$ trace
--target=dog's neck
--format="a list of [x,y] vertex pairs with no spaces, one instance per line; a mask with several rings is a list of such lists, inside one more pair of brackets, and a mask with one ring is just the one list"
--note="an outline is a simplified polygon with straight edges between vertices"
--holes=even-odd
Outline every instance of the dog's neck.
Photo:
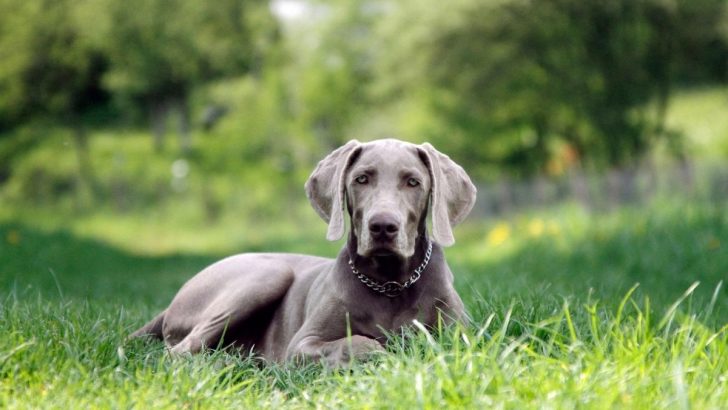
[[382,283],[392,281],[403,283],[411,277],[415,269],[422,264],[426,254],[429,242],[426,231],[422,230],[417,237],[415,244],[415,251],[412,256],[405,258],[395,255],[377,256],[365,257],[356,253],[358,243],[356,237],[352,232],[347,243],[347,250],[349,258],[353,261],[358,271],[369,278]]

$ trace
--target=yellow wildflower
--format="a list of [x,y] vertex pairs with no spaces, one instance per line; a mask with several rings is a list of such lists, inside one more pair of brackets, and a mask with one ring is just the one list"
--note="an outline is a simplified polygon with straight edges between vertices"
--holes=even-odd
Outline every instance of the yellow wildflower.
[[510,237],[511,231],[510,225],[506,223],[502,222],[496,225],[493,229],[491,229],[487,236],[486,241],[489,246],[497,246],[503,243]]

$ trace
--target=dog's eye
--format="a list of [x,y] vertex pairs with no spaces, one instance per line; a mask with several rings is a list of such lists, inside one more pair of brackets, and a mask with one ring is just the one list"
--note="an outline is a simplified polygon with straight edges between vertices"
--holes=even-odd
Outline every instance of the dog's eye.
[[368,183],[368,176],[366,175],[361,175],[357,177],[356,176],[355,181],[359,184],[364,184]]
[[420,185],[420,183],[417,179],[413,178],[409,178],[407,182],[407,185],[411,187],[416,187]]

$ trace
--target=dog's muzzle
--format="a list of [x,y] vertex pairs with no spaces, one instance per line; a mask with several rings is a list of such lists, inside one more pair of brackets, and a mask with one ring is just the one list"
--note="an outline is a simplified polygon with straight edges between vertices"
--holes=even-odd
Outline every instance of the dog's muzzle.
[[386,244],[394,242],[400,230],[401,224],[396,216],[390,213],[380,213],[370,216],[368,227],[370,236],[375,243],[379,243]]

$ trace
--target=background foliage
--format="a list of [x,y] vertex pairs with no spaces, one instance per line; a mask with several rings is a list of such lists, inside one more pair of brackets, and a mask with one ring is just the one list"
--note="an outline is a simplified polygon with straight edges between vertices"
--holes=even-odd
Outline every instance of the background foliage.
[[[0,123],[4,181],[10,177],[8,164],[19,148],[34,139],[17,130],[44,121],[76,129],[79,150],[85,150],[84,129],[140,128],[149,122],[157,152],[163,150],[168,125],[180,136],[180,153],[208,156],[209,134],[225,134],[238,159],[266,161],[260,150],[275,149],[276,160],[293,169],[308,167],[311,159],[353,137],[370,138],[392,135],[414,140],[430,140],[457,157],[479,178],[561,172],[568,167],[604,168],[637,162],[660,143],[679,157],[686,153],[681,132],[665,123],[673,91],[688,86],[725,83],[728,78],[727,10],[723,0],[679,0],[599,1],[549,0],[538,3],[516,0],[458,0],[446,3],[422,1],[229,1],[207,4],[191,1],[154,0],[135,3],[92,0],[78,2],[2,0]],[[85,183],[93,186],[92,160],[79,159]],[[228,129],[214,120],[227,116]]]

